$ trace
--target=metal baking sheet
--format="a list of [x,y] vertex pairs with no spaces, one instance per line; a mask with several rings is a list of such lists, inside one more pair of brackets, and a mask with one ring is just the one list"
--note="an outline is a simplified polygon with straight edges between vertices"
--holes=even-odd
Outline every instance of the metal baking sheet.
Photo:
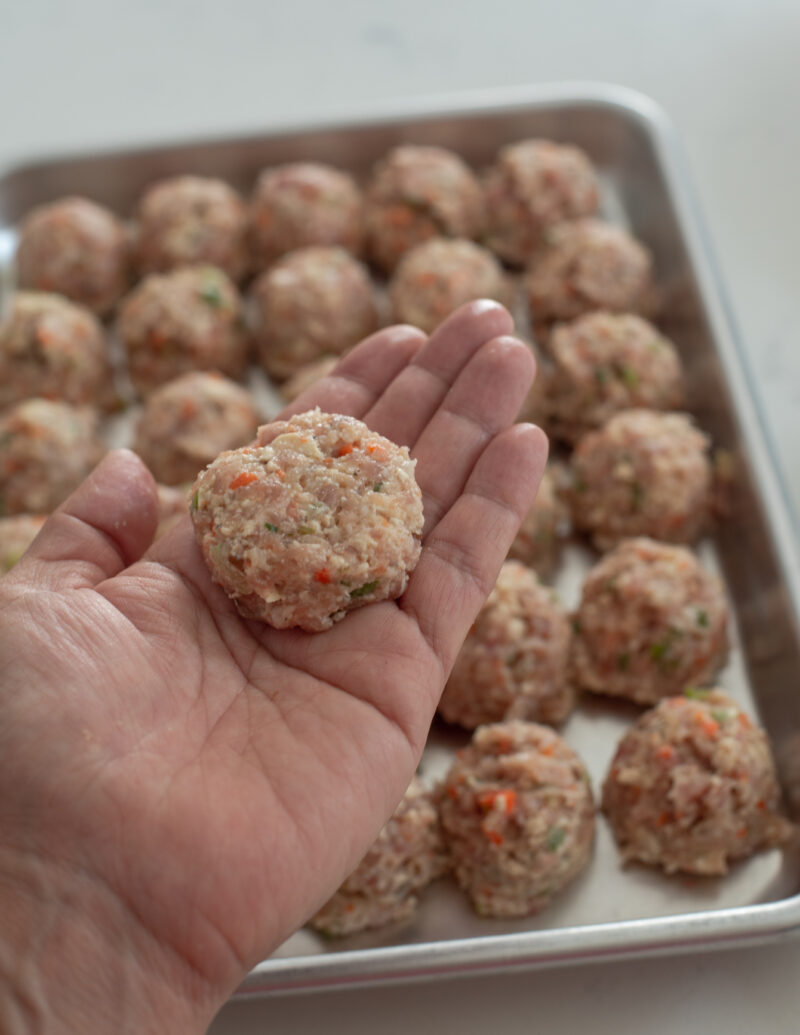
[[[678,346],[687,370],[689,407],[717,445],[734,456],[736,472],[729,519],[699,548],[704,561],[723,575],[735,615],[734,650],[719,683],[763,722],[773,740],[788,812],[800,819],[800,562],[796,532],[724,294],[691,191],[675,134],[660,109],[641,95],[616,87],[577,84],[544,86],[398,105],[320,125],[277,128],[256,136],[31,162],[0,177],[0,274],[12,255],[15,224],[30,206],[69,193],[82,193],[128,215],[145,185],[162,176],[187,172],[220,176],[247,191],[264,165],[308,158],[340,165],[363,177],[377,158],[397,143],[433,143],[453,148],[477,169],[487,165],[500,145],[529,136],[544,136],[584,147],[601,172],[604,215],[627,226],[653,249],[663,302],[659,323]],[[589,961],[619,956],[709,948],[780,937],[800,927],[800,850],[758,854],[723,878],[667,877],[643,867],[622,868],[610,832],[600,817],[594,861],[582,877],[541,916],[510,922],[476,917],[456,887],[444,880],[425,891],[418,915],[410,924],[331,941],[303,929],[250,973],[238,994],[266,994]],[[623,704],[585,698],[562,732],[585,759],[598,789],[619,737],[639,712]],[[429,781],[442,774],[452,754],[468,737],[435,724],[420,769]],[[570,545],[555,583],[566,605],[573,606],[592,555],[584,547]]]

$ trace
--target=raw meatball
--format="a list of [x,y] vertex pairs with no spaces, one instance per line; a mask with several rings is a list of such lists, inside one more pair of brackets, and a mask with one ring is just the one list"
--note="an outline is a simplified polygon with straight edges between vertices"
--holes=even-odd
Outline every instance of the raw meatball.
[[569,500],[575,527],[591,534],[598,549],[608,549],[623,538],[642,535],[669,542],[692,543],[708,525],[711,509],[712,471],[708,455],[709,442],[685,414],[667,414],[637,409],[625,411],[613,417],[597,431],[587,434],[578,444],[571,458]]
[[242,373],[247,360],[248,342],[243,323],[241,299],[235,286],[222,271],[210,266],[181,268],[166,274],[148,276],[126,299],[119,310],[118,331],[127,348],[130,376],[137,390],[145,394],[161,384],[192,370],[217,370],[234,378]]
[[21,514],[16,516],[0,518],[0,576],[11,570],[34,540],[46,519],[45,515],[35,515]]
[[726,630],[728,611],[721,579],[704,569],[688,548],[659,543],[645,537],[624,541],[591,570],[584,584],[581,603],[576,616],[572,660],[575,683],[588,690],[624,697],[641,704],[653,704],[665,697],[681,692],[689,685],[703,685],[710,682],[726,658],[728,643]]
[[88,200],[77,197],[69,197],[32,210],[22,223],[17,254],[18,281],[21,288],[58,293],[86,306],[94,312],[103,315],[110,311],[128,287],[129,246],[124,224],[110,211]]
[[160,484],[157,486],[158,498],[158,524],[154,539],[156,540],[167,534],[181,519],[188,514],[188,510],[190,495],[190,488],[187,484],[177,487]]
[[681,363],[674,345],[649,322],[635,315],[598,311],[583,316],[571,323],[556,326],[547,344],[553,365],[546,384],[548,428],[552,434],[569,442],[575,442],[588,431],[600,426],[617,412],[632,408],[647,408],[655,410],[675,410],[682,406],[684,393]]
[[567,533],[568,519],[567,509],[557,493],[556,482],[552,469],[548,468],[544,472],[535,501],[522,522],[518,533],[509,552],[509,558],[519,561],[535,569],[540,576],[550,576],[557,564],[561,542]]
[[262,274],[254,285],[253,293],[258,313],[257,341],[262,364],[271,376],[282,380],[325,353],[342,353],[375,330],[378,325],[378,314],[374,290],[366,268],[343,248],[319,246],[301,249],[288,255]]
[[258,445],[223,454],[197,478],[191,509],[197,538],[213,577],[234,600],[242,616],[260,619],[279,629],[297,625],[310,632],[328,629],[351,609],[401,595],[419,556],[423,522],[421,492],[414,479],[414,465],[407,450],[374,433],[355,418],[321,413],[318,409],[259,428]]
[[478,728],[469,746],[459,753],[446,778],[440,797],[440,817],[446,844],[449,849],[457,881],[470,898],[477,912],[492,917],[519,917],[539,912],[588,865],[591,855],[594,833],[594,806],[588,773],[577,754],[551,729],[532,723],[513,721]]
[[360,864],[323,908],[310,921],[311,926],[329,935],[341,936],[365,929],[408,920],[418,905],[417,892],[446,872],[448,865],[436,809],[431,795],[415,777],[403,799]]
[[286,402],[292,402],[318,381],[332,373],[341,357],[326,355],[301,367],[286,381],[281,386],[281,394]]
[[484,224],[484,207],[482,191],[473,173],[457,154],[438,147],[402,146],[394,149],[376,166],[366,195],[365,220],[368,251],[371,259],[385,271],[391,271],[404,253],[416,245],[436,236],[474,238],[482,232]]
[[19,292],[15,297],[8,319],[0,327],[0,409],[26,398],[39,397],[62,400],[74,405],[83,405],[95,402],[108,386],[110,377],[104,333],[100,324],[91,312],[57,295],[37,292]]
[[178,176],[158,182],[148,189],[141,200],[138,211],[137,264],[142,274],[167,271],[180,266],[206,264],[220,268],[234,281],[241,280],[249,266],[247,207],[235,190],[219,179],[190,176]]
[[524,280],[533,321],[540,330],[556,320],[570,320],[596,308],[614,311],[644,312],[651,306],[653,293],[652,260],[648,250],[624,230],[597,219],[588,218],[556,225],[550,229]]
[[435,238],[407,251],[400,261],[394,274],[389,288],[394,320],[411,324],[427,332],[433,331],[446,317],[462,304],[478,299],[489,298],[507,305],[511,302],[511,287],[498,262],[490,252],[470,240]]
[[362,200],[360,191],[351,175],[326,165],[308,162],[288,164],[262,172],[255,189],[250,209],[251,241],[258,269],[262,269],[287,252],[310,245],[338,245],[356,254],[360,252],[362,240]]
[[165,384],[149,396],[137,426],[134,447],[158,481],[171,485],[192,481],[200,470],[224,451],[242,446],[255,438],[258,416],[250,392],[217,373],[192,372]]
[[77,409],[65,403],[36,398],[23,401],[4,412],[0,419],[0,514],[38,514],[51,512],[75,489],[100,459],[104,450],[97,435],[97,418],[95,412],[86,408]]
[[497,582],[479,613],[459,653],[439,704],[439,713],[446,720],[472,729],[484,723],[516,718],[555,723],[563,721],[574,706],[574,695],[568,679],[570,624],[566,614],[552,590],[540,584],[534,572],[516,561],[506,561],[501,568]]
[[593,166],[584,152],[576,147],[558,144],[548,140],[531,139],[509,145],[500,151],[495,164],[487,173],[485,187],[488,229],[487,245],[504,260],[515,265],[524,265],[529,261],[541,243],[544,232],[557,223],[595,214],[599,199],[597,180]]
[[670,697],[642,716],[622,738],[604,783],[602,806],[612,828],[624,860],[662,866],[669,873],[680,871],[704,875],[725,875],[729,863],[785,841],[791,828],[778,814],[780,792],[767,738],[730,698],[718,690],[690,690],[687,697]]

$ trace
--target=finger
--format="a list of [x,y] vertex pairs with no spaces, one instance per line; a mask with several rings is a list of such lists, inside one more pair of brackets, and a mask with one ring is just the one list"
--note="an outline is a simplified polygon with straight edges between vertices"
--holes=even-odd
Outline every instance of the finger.
[[366,412],[364,419],[371,429],[400,444],[413,445],[436,411],[465,364],[487,340],[513,332],[513,319],[503,307],[489,300],[481,300],[463,305],[443,322],[419,350],[414,358]]
[[115,575],[140,558],[152,541],[157,523],[157,493],[153,477],[139,458],[130,450],[116,450],[109,453],[79,487],[48,519],[31,547],[11,573],[24,578],[29,575],[53,588],[74,588],[94,585]]
[[493,439],[480,456],[462,494],[427,538],[419,562],[410,579],[400,605],[404,612],[414,617],[423,635],[442,662],[445,674],[449,673],[458,650],[479,609],[492,587],[521,521],[533,502],[547,458],[548,446],[546,436],[538,427],[523,424],[513,426]]
[[407,325],[399,325],[378,331],[359,344],[339,362],[332,373],[312,385],[280,413],[276,419],[285,419],[293,414],[307,411],[317,406],[325,412],[333,412],[361,418],[407,365],[427,339],[426,335],[418,329]]
[[417,441],[412,454],[418,461],[416,474],[423,496],[425,523],[424,537],[439,521],[462,491],[476,461],[492,437],[509,426],[517,414],[535,373],[535,362],[531,349],[512,337],[501,337],[486,343],[477,351],[458,378],[432,419]]

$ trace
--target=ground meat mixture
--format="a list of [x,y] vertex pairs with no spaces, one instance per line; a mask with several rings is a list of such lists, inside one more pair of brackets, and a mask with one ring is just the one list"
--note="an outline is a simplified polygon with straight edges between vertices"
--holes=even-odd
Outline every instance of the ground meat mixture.
[[54,510],[85,478],[102,456],[104,449],[97,435],[97,414],[88,408],[74,408],[65,403],[35,398],[17,404],[0,415],[0,516],[20,514],[44,514]]
[[249,269],[248,222],[247,210],[241,196],[222,180],[186,175],[163,180],[150,187],[142,197],[137,215],[136,261],[141,274],[161,272],[188,265],[211,265],[221,269],[234,281],[240,281]]
[[134,447],[158,481],[171,485],[192,481],[203,467],[210,463],[223,451],[243,446],[254,439],[259,421],[252,396],[244,388],[217,373],[193,372],[169,382],[153,392],[148,398],[136,429]]
[[38,515],[20,514],[15,516],[7,517],[0,517],[0,576],[11,570],[34,540],[46,519],[45,515]]
[[248,337],[244,328],[241,298],[235,286],[222,271],[210,266],[181,268],[163,275],[154,274],[148,277],[126,298],[121,307],[117,327],[127,350],[130,376],[137,390],[144,394],[182,374],[196,370],[216,370],[233,377],[239,376],[245,368],[248,350]]
[[457,658],[439,705],[439,713],[445,720],[473,729],[479,725],[509,718],[519,718],[556,724],[564,720],[574,706],[574,695],[568,680],[570,625],[566,613],[552,590],[542,585],[533,571],[516,561],[505,561],[495,585],[473,624]]
[[691,690],[683,697],[668,698],[642,716],[620,741],[604,785],[602,806],[615,835],[624,860],[662,866],[668,874],[679,871],[703,875],[725,875],[730,863],[784,842],[792,828],[778,813],[780,793],[767,738],[728,696],[718,690]]
[[571,458],[568,497],[574,526],[590,534],[599,550],[608,549],[624,538],[641,535],[668,542],[691,543],[707,528],[710,518],[712,499],[712,470],[708,455],[709,440],[685,414],[667,414],[646,410],[629,410],[616,415],[598,430],[587,434],[578,444]]
[[86,405],[97,401],[110,384],[110,371],[106,354],[106,342],[102,326],[90,311],[54,294],[35,292],[20,292],[15,295],[9,316],[0,327],[0,410],[25,398],[38,397],[62,400],[74,405]]
[[704,569],[689,549],[642,538],[623,541],[591,570],[584,585],[581,602],[576,616],[572,658],[573,677],[578,686],[593,691],[627,698],[641,704],[652,704],[684,690],[689,685],[708,685],[724,662],[728,646],[727,631],[728,611],[722,580]]
[[434,238],[407,251],[396,268],[389,289],[394,319],[398,322],[410,324],[430,333],[451,313],[462,304],[478,299],[489,298],[509,306],[512,296],[511,285],[491,252],[469,240]]
[[505,261],[513,265],[525,265],[533,256],[540,245],[545,232],[557,223],[593,215],[598,209],[599,195],[596,174],[586,154],[578,148],[541,139],[529,139],[504,147],[486,176],[485,185],[488,230],[487,245]]
[[534,569],[540,577],[550,577],[557,565],[561,545],[568,532],[569,520],[567,508],[557,492],[556,478],[552,467],[544,471],[535,501],[522,521],[519,531],[509,551],[509,558],[520,561]]
[[484,228],[484,207],[482,190],[474,175],[461,158],[452,152],[438,147],[402,146],[394,149],[376,166],[366,194],[365,217],[368,253],[371,259],[386,272],[393,270],[402,255],[416,245],[437,236],[469,238],[477,238]]
[[129,276],[129,244],[124,224],[110,211],[84,198],[69,197],[33,209],[22,223],[17,254],[18,281],[21,288],[58,293],[86,306],[97,314],[103,315],[109,312],[127,288]]
[[332,373],[342,356],[326,355],[301,367],[280,386],[281,394],[286,402],[292,402],[318,381]]
[[400,596],[419,557],[423,522],[421,493],[414,478],[414,465],[407,450],[374,433],[355,418],[321,413],[318,409],[259,428],[258,445],[222,454],[196,481],[191,509],[197,539],[214,578],[234,600],[242,616],[256,618],[279,628],[298,626],[308,631],[324,631],[355,607]]
[[419,780],[415,777],[401,802],[360,864],[323,908],[310,920],[310,925],[328,935],[341,936],[362,930],[405,921],[415,912],[418,904],[417,893],[447,871],[448,864],[437,813],[432,797]]
[[548,427],[551,434],[573,443],[588,431],[598,427],[618,412],[632,408],[645,408],[664,411],[680,409],[684,398],[681,362],[674,345],[649,322],[635,315],[598,311],[583,316],[570,323],[556,325],[547,343],[552,365],[545,389]]
[[350,175],[327,165],[307,162],[289,164],[262,172],[255,189],[250,208],[251,242],[257,269],[263,269],[289,251],[312,245],[338,245],[356,254],[360,253],[363,233],[361,192]]
[[440,819],[456,878],[479,914],[495,917],[519,917],[539,912],[587,866],[591,856],[594,834],[594,807],[589,776],[578,755],[550,728],[517,720],[478,728],[469,746],[460,751],[446,778],[440,794]]
[[556,225],[548,231],[542,246],[526,274],[525,285],[533,323],[541,331],[557,320],[569,320],[595,309],[638,313],[647,311],[653,302],[652,260],[649,251],[624,230],[597,219],[588,218]]
[[253,294],[258,315],[257,343],[262,364],[272,377],[283,380],[326,353],[340,354],[376,330],[379,322],[375,293],[366,267],[341,247],[320,247],[303,248],[286,256],[261,275],[254,285]]

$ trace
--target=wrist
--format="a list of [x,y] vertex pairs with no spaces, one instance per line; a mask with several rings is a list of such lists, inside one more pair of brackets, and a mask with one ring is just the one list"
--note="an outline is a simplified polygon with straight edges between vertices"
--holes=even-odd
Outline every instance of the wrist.
[[68,871],[53,863],[0,848],[0,1031],[9,1035],[56,1032],[92,1035],[110,1031],[117,1035],[171,1032],[177,1034],[205,1031],[220,1003],[201,976],[188,963],[157,942],[119,898],[93,875]]

